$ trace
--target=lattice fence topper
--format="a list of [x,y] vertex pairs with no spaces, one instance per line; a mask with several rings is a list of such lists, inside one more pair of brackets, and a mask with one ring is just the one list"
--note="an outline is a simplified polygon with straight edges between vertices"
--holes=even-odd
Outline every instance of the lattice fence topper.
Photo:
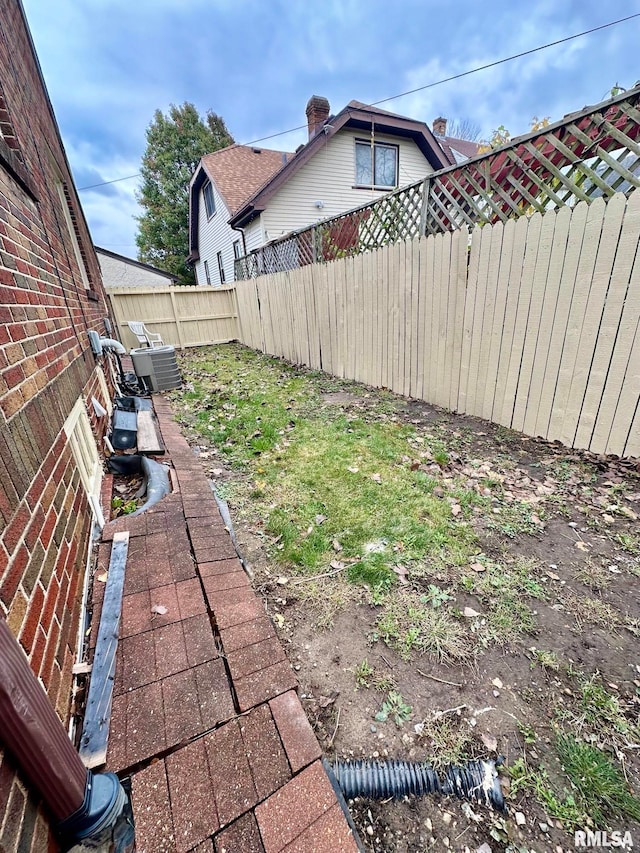
[[388,194],[373,202],[300,230],[259,249],[236,261],[236,279],[243,279],[354,255],[402,240],[531,215],[601,197],[608,198],[617,192],[630,193],[640,185],[640,89],[639,85],[602,103],[573,114],[545,128],[517,138],[499,148],[455,166],[428,175],[424,180]]

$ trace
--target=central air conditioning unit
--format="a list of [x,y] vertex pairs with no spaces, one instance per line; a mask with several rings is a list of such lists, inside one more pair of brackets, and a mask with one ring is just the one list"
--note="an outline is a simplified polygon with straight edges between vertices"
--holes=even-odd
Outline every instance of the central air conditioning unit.
[[177,362],[175,347],[168,345],[151,348],[146,347],[131,349],[130,354],[135,374],[150,391],[154,392],[168,390],[180,387],[182,383],[182,379]]

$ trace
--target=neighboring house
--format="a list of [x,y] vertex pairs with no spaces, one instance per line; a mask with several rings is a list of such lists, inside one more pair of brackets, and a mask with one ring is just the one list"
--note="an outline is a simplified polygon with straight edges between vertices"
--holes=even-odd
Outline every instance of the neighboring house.
[[454,137],[448,136],[446,132],[447,126],[447,118],[439,117],[433,121],[433,132],[441,146],[449,158],[452,165],[456,165],[461,163],[478,155],[478,150],[481,146],[480,143]]
[[[220,283],[220,268],[227,282],[233,279],[233,259],[293,231],[367,203],[399,187],[416,182],[435,170],[450,166],[456,159],[444,152],[433,133],[424,123],[355,101],[351,102],[336,115],[330,116],[329,101],[313,95],[306,107],[309,141],[293,155],[236,146],[203,157],[190,185],[190,261],[195,264],[197,283]],[[248,168],[258,162],[265,164],[261,182]]]
[[[103,334],[107,307],[99,267],[27,25],[21,0],[5,0],[2,5],[2,38],[0,42],[0,622],[4,643],[30,668],[66,728],[69,719],[73,668],[78,648],[82,593],[94,515],[98,517],[102,464],[97,448],[106,427],[106,417],[97,415],[92,398],[108,410],[110,395],[107,379],[93,356],[87,333],[90,328]],[[8,749],[17,744],[4,732],[6,703],[0,713],[0,848],[4,851],[56,851],[59,847],[50,833],[51,817]],[[0,689],[8,687],[6,659],[0,652]],[[27,702],[22,710],[25,721],[36,731]]]
[[234,280],[234,260],[245,254],[242,232],[231,229],[229,222],[230,217],[291,158],[294,154],[247,146],[233,145],[202,158],[191,181],[190,196],[190,254],[188,260],[194,264],[197,285],[220,285]]
[[164,287],[176,284],[177,278],[169,273],[152,266],[95,246],[95,250],[101,269],[103,283],[107,290],[118,287],[135,288],[143,288]]

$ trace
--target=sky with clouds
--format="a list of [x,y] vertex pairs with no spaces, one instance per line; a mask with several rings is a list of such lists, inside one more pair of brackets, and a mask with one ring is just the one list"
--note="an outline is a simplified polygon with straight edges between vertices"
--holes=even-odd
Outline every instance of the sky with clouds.
[[[335,113],[353,99],[371,103],[639,12],[640,0],[527,0],[457,0],[456,4],[430,0],[155,0],[22,0],[78,188],[137,174],[145,145],[145,131],[156,109],[166,110],[171,103],[193,102],[203,115],[209,108],[221,115],[237,142],[244,143],[306,124],[305,105],[311,94],[327,96]],[[637,53],[640,42],[640,17],[627,22],[469,76],[384,103],[382,107],[429,123],[439,115],[476,122],[485,138],[501,124],[515,135],[528,130],[532,116],[554,119],[606,98],[614,84],[630,88],[640,76]],[[136,178],[80,192],[95,244],[125,255],[136,257]],[[265,147],[293,151],[308,136],[304,128],[265,142]]]

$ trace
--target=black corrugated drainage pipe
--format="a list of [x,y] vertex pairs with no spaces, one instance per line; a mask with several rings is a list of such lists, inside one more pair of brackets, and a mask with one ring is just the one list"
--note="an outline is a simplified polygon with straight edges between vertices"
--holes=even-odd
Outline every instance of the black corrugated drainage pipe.
[[15,759],[24,778],[42,797],[61,834],[76,841],[104,839],[112,831],[126,804],[126,795],[117,777],[113,773],[93,774],[85,768],[41,685],[32,671],[24,653],[8,627],[5,619],[0,619],[0,740]]
[[440,776],[428,763],[396,760],[382,761],[361,760],[349,761],[336,760],[330,766],[345,797],[349,799],[360,797],[375,799],[398,798],[411,794],[419,796],[427,793],[454,794],[460,798],[474,801],[501,811],[505,811],[505,804],[494,760],[479,760],[471,761],[460,767],[448,766]]

